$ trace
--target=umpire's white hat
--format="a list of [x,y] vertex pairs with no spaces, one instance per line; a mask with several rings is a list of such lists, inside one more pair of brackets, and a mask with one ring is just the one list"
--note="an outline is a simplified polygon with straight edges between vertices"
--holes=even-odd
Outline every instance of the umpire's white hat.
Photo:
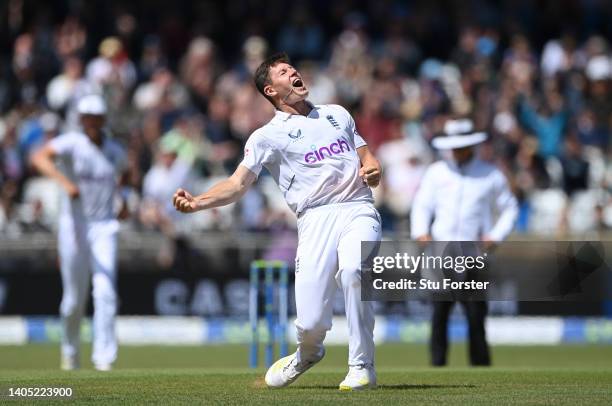
[[95,94],[91,94],[81,98],[78,102],[77,106],[77,110],[79,114],[86,115],[93,115],[102,116],[106,115],[107,111],[107,107],[105,102],[103,98],[99,95]]
[[473,124],[471,120],[467,119],[463,119],[461,120],[450,120],[446,122],[444,129],[446,136],[437,137],[432,140],[432,144],[435,148],[444,150],[464,148],[476,145],[486,140],[488,136],[483,132],[473,132]]

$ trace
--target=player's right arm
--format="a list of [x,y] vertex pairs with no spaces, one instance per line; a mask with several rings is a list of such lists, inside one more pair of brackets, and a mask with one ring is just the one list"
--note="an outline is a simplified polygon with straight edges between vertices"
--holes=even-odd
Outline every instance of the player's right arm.
[[241,198],[256,179],[257,175],[243,165],[239,165],[235,172],[228,178],[216,184],[203,194],[197,196],[193,196],[184,189],[178,189],[173,198],[173,203],[176,210],[185,213],[190,213],[198,211],[226,205],[235,202]]
[[79,190],[76,184],[75,184],[58,169],[54,160],[57,154],[56,150],[48,143],[47,143],[32,155],[30,161],[32,166],[41,174],[55,180],[64,188],[71,199],[78,198],[79,194]]
[[188,213],[226,205],[234,202],[240,199],[246,192],[250,186],[257,178],[264,164],[274,163],[276,159],[275,148],[267,142],[262,129],[254,132],[249,138],[246,143],[244,153],[244,158],[234,173],[228,178],[216,184],[206,192],[197,196],[193,196],[184,189],[178,189],[173,198],[174,207],[181,212]]

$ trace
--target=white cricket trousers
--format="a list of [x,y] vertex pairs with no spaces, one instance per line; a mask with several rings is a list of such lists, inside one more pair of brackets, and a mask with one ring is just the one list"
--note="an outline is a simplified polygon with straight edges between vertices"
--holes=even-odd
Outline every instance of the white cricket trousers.
[[365,202],[350,202],[348,203],[331,204],[309,209],[298,218],[298,236],[299,240],[296,258],[295,291],[297,316],[295,321],[297,332],[298,360],[318,360],[323,354],[323,343],[326,333],[332,327],[333,301],[337,289],[342,288],[349,331],[349,365],[374,365],[374,314],[372,302],[361,301],[361,241],[381,241],[381,222],[379,214],[372,204]]
[[117,220],[112,220],[86,223],[76,222],[71,218],[65,217],[59,220],[58,240],[63,293],[60,309],[63,327],[62,348],[62,356],[79,357],[80,323],[85,312],[88,299],[91,279],[93,287],[93,343],[92,360],[94,364],[111,364],[117,357],[117,343],[114,326],[118,302],[116,288],[117,237],[119,225]]

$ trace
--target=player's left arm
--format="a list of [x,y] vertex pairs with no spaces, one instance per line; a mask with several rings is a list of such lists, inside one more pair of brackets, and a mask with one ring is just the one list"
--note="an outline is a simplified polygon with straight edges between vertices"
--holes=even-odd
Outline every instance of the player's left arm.
[[365,181],[368,186],[372,187],[376,187],[379,185],[382,173],[382,168],[377,158],[372,154],[367,145],[357,148],[357,152],[359,156],[361,163],[361,167],[359,171],[359,176]]
[[382,172],[382,168],[379,161],[370,151],[366,143],[357,130],[355,121],[349,112],[344,107],[337,105],[336,107],[345,115],[347,125],[346,129],[348,135],[352,140],[355,146],[361,163],[361,167],[358,174],[369,187],[377,187],[380,183]]

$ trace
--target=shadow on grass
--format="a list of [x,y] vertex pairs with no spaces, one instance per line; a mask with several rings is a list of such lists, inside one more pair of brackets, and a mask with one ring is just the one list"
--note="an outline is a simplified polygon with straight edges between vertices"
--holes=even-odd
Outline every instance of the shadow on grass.
[[[478,386],[469,384],[463,385],[446,385],[424,384],[392,384],[388,385],[379,385],[377,390],[419,390],[438,389],[461,388],[475,388]],[[294,389],[314,389],[321,390],[319,389],[332,390],[338,390],[338,385],[305,385],[303,386],[295,386]]]

